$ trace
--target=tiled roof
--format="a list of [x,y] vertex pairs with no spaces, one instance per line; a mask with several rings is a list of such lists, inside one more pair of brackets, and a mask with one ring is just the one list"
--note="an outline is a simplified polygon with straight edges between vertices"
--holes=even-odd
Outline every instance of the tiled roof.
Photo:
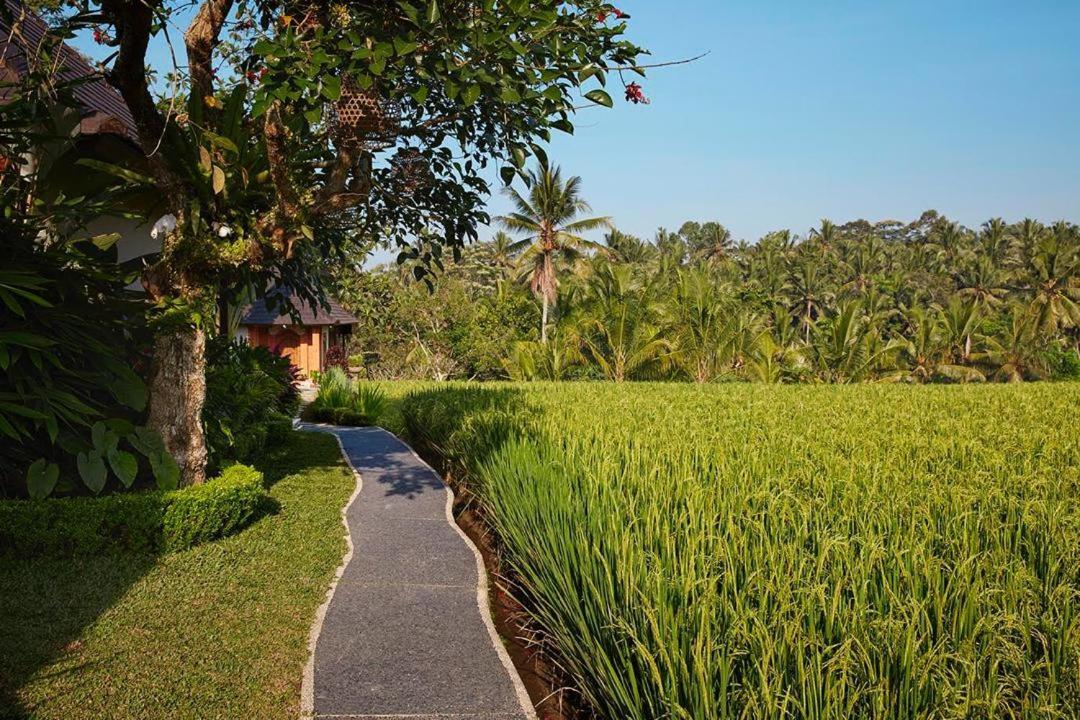
[[[299,323],[297,323],[285,308],[276,304],[274,310],[268,309],[266,299],[259,299],[244,309],[240,325],[283,325],[300,324],[306,326],[351,325],[358,323],[358,319],[349,313],[333,298],[327,298],[329,311],[321,307],[313,308],[298,298],[290,298],[299,315]],[[271,293],[271,297],[279,296],[287,291],[278,291]]]
[[[74,95],[83,107],[85,120],[94,120],[84,126],[84,131],[99,132],[112,132],[134,139],[136,135],[135,122],[121,95],[75,50],[64,42],[57,45],[58,77],[64,81],[72,81],[88,78],[95,78],[78,84],[74,87]],[[13,33],[11,25],[0,12],[0,62],[7,68],[21,75],[27,71],[27,49],[32,53],[37,52],[48,35],[48,27],[42,19],[17,0],[4,0],[17,31]]]

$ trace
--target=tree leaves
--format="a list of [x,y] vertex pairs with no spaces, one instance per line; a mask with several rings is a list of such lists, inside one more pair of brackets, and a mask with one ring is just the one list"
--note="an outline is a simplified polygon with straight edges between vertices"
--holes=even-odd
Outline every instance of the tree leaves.
[[214,194],[221,194],[225,188],[226,179],[224,171],[220,166],[214,165],[212,171],[212,186]]
[[77,469],[84,483],[95,495],[100,493],[104,487],[107,479],[107,471],[103,457],[96,452],[86,453],[81,451],[77,456]]
[[137,459],[131,453],[115,448],[108,450],[107,456],[108,462],[114,474],[118,477],[125,488],[130,488],[134,482],[138,469]]
[[29,466],[27,473],[27,487],[30,497],[34,499],[42,499],[49,496],[53,492],[59,477],[59,467],[53,463],[47,463],[42,457]]
[[610,95],[605,90],[599,89],[594,89],[584,94],[586,98],[595,103],[609,108],[613,107],[613,101]]
[[179,484],[180,472],[179,467],[173,458],[166,452],[159,453],[148,456],[158,489],[163,490],[172,490],[177,488]]

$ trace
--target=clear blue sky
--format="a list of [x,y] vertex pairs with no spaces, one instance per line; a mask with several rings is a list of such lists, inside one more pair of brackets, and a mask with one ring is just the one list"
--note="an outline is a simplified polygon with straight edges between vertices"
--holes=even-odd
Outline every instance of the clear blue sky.
[[[667,61],[711,51],[709,56],[692,65],[651,71],[643,85],[653,104],[637,107],[618,101],[614,110],[592,109],[578,115],[576,136],[559,136],[549,151],[552,159],[584,180],[584,192],[598,214],[612,215],[621,229],[648,237],[661,225],[675,230],[684,219],[720,220],[739,238],[753,240],[772,229],[789,228],[802,234],[821,219],[911,219],[931,207],[971,227],[995,215],[1007,218],[1080,219],[1080,0],[615,0],[632,17],[632,39],[653,50],[653,61]],[[506,210],[505,200],[497,195],[489,205],[493,215]],[[501,185],[492,169],[492,187]]]
[[[1080,220],[1080,7],[1078,0],[812,0],[625,0],[622,7],[633,15],[633,39],[653,50],[656,61],[712,51],[694,65],[652,71],[644,86],[653,103],[646,107],[623,106],[581,114],[577,136],[556,141],[550,155],[584,182],[584,191],[598,213],[612,215],[623,230],[649,237],[659,225],[675,229],[684,219],[719,219],[739,238],[754,240],[772,229],[789,228],[802,233],[822,219],[909,219],[932,207],[970,226],[993,216]],[[496,213],[505,207],[499,199],[491,204]]]

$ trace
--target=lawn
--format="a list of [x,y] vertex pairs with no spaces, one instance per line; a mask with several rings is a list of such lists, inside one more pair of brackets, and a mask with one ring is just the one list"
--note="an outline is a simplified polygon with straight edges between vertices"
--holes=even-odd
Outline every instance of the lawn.
[[1015,386],[899,386],[629,385],[568,383],[555,385],[428,386],[401,400],[402,421],[414,442],[459,474],[481,502],[520,597],[579,691],[601,717],[624,720],[756,718],[838,720],[842,718],[1077,718],[1080,709],[1080,383]]
[[339,514],[356,482],[342,461],[336,440],[329,435],[294,433],[286,446],[270,451],[259,465],[270,483],[275,509],[238,534],[188,551],[159,556],[112,554],[80,560],[0,559],[0,718],[82,718],[295,718],[299,711],[299,693],[310,625],[346,548]]

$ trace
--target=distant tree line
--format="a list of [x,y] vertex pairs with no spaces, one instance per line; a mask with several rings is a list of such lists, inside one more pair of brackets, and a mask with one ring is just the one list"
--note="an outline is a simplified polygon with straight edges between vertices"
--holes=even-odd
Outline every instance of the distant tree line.
[[[1080,227],[1064,220],[1048,225],[1028,219],[1013,224],[995,218],[972,230],[930,210],[913,222],[824,221],[804,235],[777,230],[752,243],[738,242],[720,222],[685,222],[676,233],[661,229],[649,241],[618,231],[607,218],[588,218],[577,177],[564,182],[557,168],[540,167],[532,173],[528,197],[509,191],[516,210],[500,220],[517,238],[499,231],[492,240],[472,246],[438,278],[433,291],[410,279],[406,268],[384,268],[371,273],[343,273],[335,280],[340,296],[363,319],[354,336],[351,362],[377,378],[575,379],[794,382],[977,382],[1080,378]],[[608,226],[603,244],[587,241],[578,232]]]

